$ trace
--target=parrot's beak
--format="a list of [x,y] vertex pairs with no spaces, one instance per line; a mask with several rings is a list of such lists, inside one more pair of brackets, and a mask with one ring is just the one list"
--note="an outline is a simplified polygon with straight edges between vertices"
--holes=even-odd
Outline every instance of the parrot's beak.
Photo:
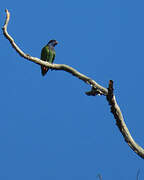
[[56,41],[55,44],[56,46],[58,43],[58,41]]

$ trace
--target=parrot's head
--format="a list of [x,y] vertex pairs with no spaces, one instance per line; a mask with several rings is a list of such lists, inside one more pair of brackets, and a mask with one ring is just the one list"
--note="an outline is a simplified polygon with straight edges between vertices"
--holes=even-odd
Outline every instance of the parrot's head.
[[50,40],[48,43],[48,45],[53,46],[53,47],[57,45],[58,43],[58,41],[54,40]]

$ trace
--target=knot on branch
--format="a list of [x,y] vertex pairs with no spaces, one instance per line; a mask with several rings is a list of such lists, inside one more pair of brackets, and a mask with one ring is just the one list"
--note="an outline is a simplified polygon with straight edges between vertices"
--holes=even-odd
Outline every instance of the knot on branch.
[[91,91],[85,92],[86,95],[90,96],[103,95],[105,94],[101,92],[98,88],[94,87],[92,87]]

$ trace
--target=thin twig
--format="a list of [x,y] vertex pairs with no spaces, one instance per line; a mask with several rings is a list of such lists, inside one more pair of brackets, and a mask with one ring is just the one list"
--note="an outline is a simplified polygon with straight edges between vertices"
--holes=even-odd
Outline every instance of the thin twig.
[[98,180],[102,180],[102,178],[101,174],[99,174],[96,176],[100,179]]
[[138,169],[137,173],[136,180],[138,180],[140,172],[140,169]]
[[134,152],[135,152],[142,158],[144,158],[144,152],[143,148],[138,145],[133,139],[124,121],[123,116],[119,107],[116,101],[116,99],[113,93],[113,81],[110,81],[109,83],[109,87],[108,89],[103,87],[90,78],[79,72],[75,69],[67,65],[63,64],[52,64],[41,60],[35,57],[33,57],[25,53],[18,47],[14,41],[14,39],[8,34],[7,29],[8,23],[10,18],[10,14],[8,10],[6,8],[6,19],[3,29],[2,27],[4,36],[8,39],[12,46],[18,53],[19,55],[28,60],[40,65],[45,65],[45,66],[55,70],[62,70],[72,74],[74,76],[80,79],[91,86],[91,91],[85,93],[90,96],[102,95],[104,95],[106,96],[108,101],[111,108],[111,112],[113,113],[115,120],[116,118],[116,123],[125,140]]

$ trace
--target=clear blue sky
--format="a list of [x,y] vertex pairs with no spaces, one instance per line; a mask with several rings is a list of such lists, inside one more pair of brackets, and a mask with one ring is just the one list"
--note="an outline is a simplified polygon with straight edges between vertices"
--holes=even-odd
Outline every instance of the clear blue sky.
[[[131,179],[135,180],[137,171],[140,167],[140,179],[144,179],[144,160],[135,154],[125,142],[116,125],[105,97],[88,97],[83,93],[91,88],[90,87],[74,77],[65,72],[55,71],[50,71],[44,78],[41,75],[39,66],[20,57],[11,46],[9,42],[4,37],[1,30],[0,50],[1,49],[0,57],[1,61],[0,72],[0,150],[0,180],[96,180],[99,173],[103,176],[103,180],[113,179],[122,180]],[[59,44],[56,48],[56,56],[55,63],[64,63],[70,65],[91,78],[105,87],[107,87],[110,79],[114,80],[115,92],[117,99],[123,113],[127,125],[134,139],[142,146],[144,146],[144,121],[143,117],[144,97],[143,93],[144,89],[144,52],[144,1],[140,0],[127,1],[121,0],[75,0],[71,1],[65,0],[53,0],[41,1],[27,0],[23,1],[13,0],[1,1],[0,12],[0,26],[3,26],[5,19],[5,7],[10,11],[11,15],[8,31],[22,50],[26,53],[39,58],[41,49],[49,40],[54,38],[58,40]]]

